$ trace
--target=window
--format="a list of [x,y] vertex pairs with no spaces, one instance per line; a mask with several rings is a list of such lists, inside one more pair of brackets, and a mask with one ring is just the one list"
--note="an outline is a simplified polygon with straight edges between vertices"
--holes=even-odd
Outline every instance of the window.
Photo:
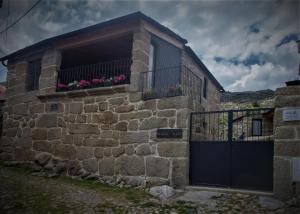
[[262,119],[252,119],[252,136],[262,136]]
[[28,66],[27,79],[27,83],[26,85],[27,91],[37,90],[39,87],[39,79],[41,71],[41,59],[37,59],[39,60],[30,61]]
[[154,64],[154,50],[155,52],[154,47],[152,43],[150,47],[149,60],[149,66],[148,64],[149,71],[147,81],[147,85],[148,89],[151,89],[153,84],[153,80]]
[[207,78],[204,77],[203,91],[203,97],[206,98],[207,98],[207,87],[208,81],[207,83]]

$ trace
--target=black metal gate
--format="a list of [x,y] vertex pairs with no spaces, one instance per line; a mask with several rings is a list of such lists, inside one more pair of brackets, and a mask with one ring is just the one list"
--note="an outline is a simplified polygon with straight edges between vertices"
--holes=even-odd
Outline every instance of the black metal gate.
[[205,185],[257,190],[272,191],[273,181],[273,120],[274,110],[269,108],[261,108],[259,109],[231,110],[227,111],[201,112],[191,113],[190,124],[190,185]]

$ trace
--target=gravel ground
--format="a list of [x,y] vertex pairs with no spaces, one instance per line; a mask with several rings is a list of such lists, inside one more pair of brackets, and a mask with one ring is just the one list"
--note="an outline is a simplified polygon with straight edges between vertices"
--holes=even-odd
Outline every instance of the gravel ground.
[[34,176],[30,170],[14,166],[10,167],[0,164],[0,213],[86,213],[189,213],[286,213],[291,214],[296,213],[300,213],[299,205],[295,199],[287,203],[283,203],[268,197],[260,197],[256,195],[233,193],[215,193],[202,191],[198,192],[191,191],[187,192],[181,192],[175,197],[165,202],[161,202],[157,199],[152,197],[145,191],[137,189],[113,187],[93,181],[80,181],[64,177],[53,178]]

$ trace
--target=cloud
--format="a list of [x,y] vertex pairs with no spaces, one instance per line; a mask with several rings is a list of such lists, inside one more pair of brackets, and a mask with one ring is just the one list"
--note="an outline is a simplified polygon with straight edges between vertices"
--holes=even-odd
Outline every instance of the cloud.
[[[298,57],[294,40],[300,36],[299,31],[299,1],[228,1],[186,1],[182,2],[169,0],[165,1],[119,1],[101,1],[96,0],[82,1],[54,0],[52,1],[43,1],[18,24],[8,31],[8,40],[0,39],[4,44],[0,44],[0,48],[6,48],[11,52],[46,38],[84,27],[116,17],[140,10],[173,30],[188,40],[190,45],[210,70],[223,85],[226,90],[238,91],[243,90],[255,90],[269,88],[273,89],[281,85],[284,81],[297,78]],[[12,0],[10,21],[14,20],[35,2],[34,0],[22,1]],[[0,28],[6,23],[5,14],[0,12]]]

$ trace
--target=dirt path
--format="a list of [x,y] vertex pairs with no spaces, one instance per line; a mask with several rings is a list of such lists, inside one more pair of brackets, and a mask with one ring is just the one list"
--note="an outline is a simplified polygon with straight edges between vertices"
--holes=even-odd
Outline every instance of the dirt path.
[[54,178],[49,178],[33,176],[30,171],[14,167],[7,167],[2,165],[0,168],[0,213],[89,213],[168,213],[172,212],[177,213],[197,213],[196,207],[190,203],[180,203],[174,202],[172,205],[162,204],[157,200],[144,191],[130,188],[125,188],[113,187],[91,181],[78,181],[66,177]]
[[221,193],[202,191],[197,192],[193,191],[183,192],[171,200],[166,204],[152,197],[146,191],[130,188],[122,188],[110,186],[93,181],[80,181],[65,177],[53,178],[34,176],[30,170],[23,167],[10,167],[0,164],[0,213],[36,213],[40,214],[49,213],[147,213],[170,213],[174,214],[179,213],[242,213],[286,213],[291,214],[300,212],[299,204],[285,204],[277,205],[272,198],[263,198],[256,195],[252,195],[231,193]]

